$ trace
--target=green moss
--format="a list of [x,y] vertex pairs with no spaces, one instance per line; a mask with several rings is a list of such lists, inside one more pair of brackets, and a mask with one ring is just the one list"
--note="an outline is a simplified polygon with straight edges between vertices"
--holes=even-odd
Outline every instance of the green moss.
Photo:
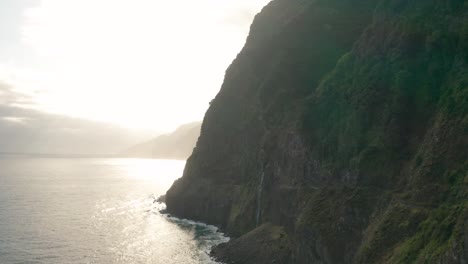
[[364,242],[358,255],[361,263],[380,263],[384,262],[381,256],[385,256],[402,238],[410,236],[415,232],[420,221],[425,218],[427,213],[424,208],[413,208],[397,203],[393,207],[389,208],[381,218],[372,225],[368,227],[368,232],[366,240]]
[[395,250],[395,253],[390,262],[391,263],[427,263],[439,258],[448,248],[452,239],[456,237],[454,231],[459,217],[465,208],[463,204],[460,205],[444,206],[437,209],[430,213],[428,218],[420,225],[416,234],[407,240]]
[[[430,204],[419,204],[410,200],[414,193],[404,193],[395,197],[393,206],[386,212],[381,220],[375,222],[373,226],[369,227],[370,231],[366,242],[362,245],[360,253],[361,262],[368,263],[434,263],[457,241],[462,241],[465,217],[468,211],[468,186],[463,181],[467,172],[466,165],[458,170],[447,172],[448,186],[447,195],[442,199],[446,202],[435,208]],[[447,187],[439,186],[439,190]]]

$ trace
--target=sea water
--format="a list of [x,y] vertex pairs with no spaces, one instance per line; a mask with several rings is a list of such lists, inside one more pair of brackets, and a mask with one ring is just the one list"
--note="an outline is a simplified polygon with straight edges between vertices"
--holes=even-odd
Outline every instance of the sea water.
[[165,206],[154,201],[158,196],[165,193],[175,179],[181,176],[185,162],[179,161],[139,159],[92,159],[46,158],[11,156],[1,156],[0,161],[0,263],[29,263],[127,263],[178,264],[215,263],[208,255],[209,250],[215,245],[229,240],[215,227],[187,220],[183,220],[158,213]]

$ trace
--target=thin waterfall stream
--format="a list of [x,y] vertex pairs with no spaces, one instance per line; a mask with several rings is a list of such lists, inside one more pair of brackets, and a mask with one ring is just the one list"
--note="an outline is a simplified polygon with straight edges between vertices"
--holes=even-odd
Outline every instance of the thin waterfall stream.
[[264,170],[264,166],[261,167],[260,180],[259,185],[257,191],[257,200],[256,219],[256,226],[260,225],[259,224],[261,213],[261,202],[263,189],[265,173]]

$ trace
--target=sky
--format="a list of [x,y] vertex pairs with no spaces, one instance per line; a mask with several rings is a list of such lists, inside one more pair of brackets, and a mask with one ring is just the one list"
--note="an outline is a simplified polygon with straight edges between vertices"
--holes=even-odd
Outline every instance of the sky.
[[115,0],[0,0],[0,107],[9,109],[8,115],[0,115],[0,131],[5,130],[2,124],[23,126],[39,115],[46,122],[61,115],[70,125],[72,120],[107,124],[128,129],[163,132],[173,130],[181,124],[201,120],[210,102],[220,89],[226,69],[244,45],[253,18],[269,0]]
[[153,132],[144,130],[127,128],[113,124],[77,118],[59,114],[54,114],[16,106],[14,105],[31,104],[31,98],[26,95],[16,93],[13,88],[9,85],[0,81],[0,155],[5,152],[10,153],[30,153],[59,154],[66,155],[70,154],[93,155],[109,155],[121,153],[125,149],[154,136]]

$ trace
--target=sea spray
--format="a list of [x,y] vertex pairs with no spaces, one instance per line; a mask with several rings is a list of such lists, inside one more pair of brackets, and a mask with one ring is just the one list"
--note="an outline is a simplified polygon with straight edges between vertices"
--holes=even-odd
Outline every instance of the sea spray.
[[198,259],[200,263],[207,264],[222,264],[214,259],[210,255],[210,251],[215,247],[220,244],[229,242],[230,238],[220,231],[217,226],[209,225],[204,223],[182,218],[178,218],[165,213],[166,205],[165,203],[155,202],[155,209],[157,210],[157,214],[159,214],[166,218],[169,221],[175,224],[184,230],[191,234],[197,243],[197,249],[204,253],[195,252],[199,254],[193,256],[194,259]]

